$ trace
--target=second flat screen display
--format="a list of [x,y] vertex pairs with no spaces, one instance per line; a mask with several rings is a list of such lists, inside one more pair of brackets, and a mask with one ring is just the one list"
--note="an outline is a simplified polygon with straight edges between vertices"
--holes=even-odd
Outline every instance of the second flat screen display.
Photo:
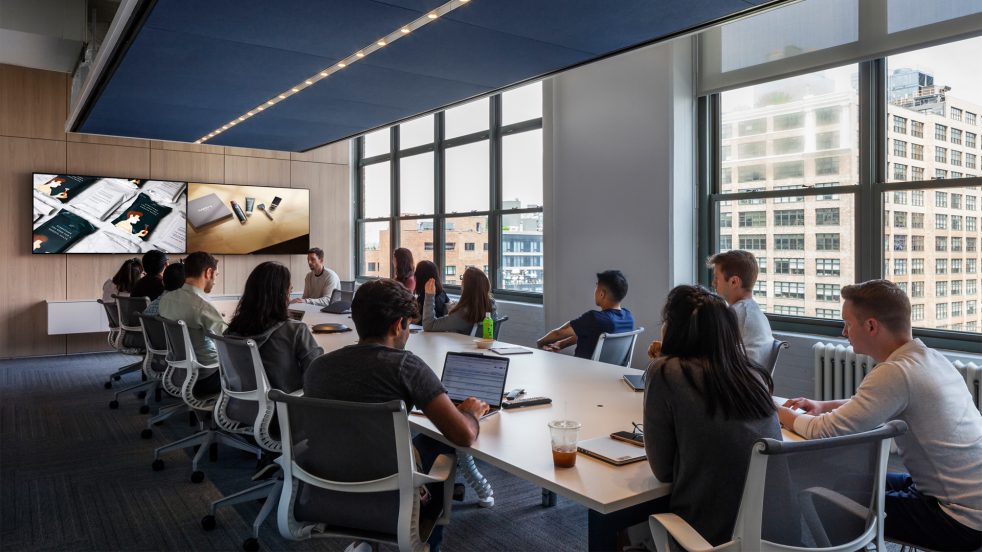
[[309,248],[309,191],[304,189],[188,183],[187,228],[187,252],[204,251],[214,254],[305,254]]

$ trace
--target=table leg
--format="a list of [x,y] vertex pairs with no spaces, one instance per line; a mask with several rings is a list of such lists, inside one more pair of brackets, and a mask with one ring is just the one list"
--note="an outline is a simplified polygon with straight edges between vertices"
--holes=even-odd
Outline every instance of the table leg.
[[593,552],[603,552],[619,550],[618,541],[619,533],[629,527],[646,521],[651,514],[667,512],[669,504],[669,496],[657,499],[608,514],[604,514],[588,509],[588,551]]
[[546,489],[542,489],[542,507],[553,507],[556,505],[557,497],[555,493]]

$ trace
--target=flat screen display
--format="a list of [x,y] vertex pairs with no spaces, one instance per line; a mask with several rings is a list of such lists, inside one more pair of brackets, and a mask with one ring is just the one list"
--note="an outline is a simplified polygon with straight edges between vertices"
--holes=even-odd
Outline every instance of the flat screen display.
[[140,253],[155,249],[170,253],[180,254],[186,251],[186,220],[187,182],[59,174],[33,173],[33,217],[32,254],[81,253]]
[[309,248],[309,191],[305,189],[190,183],[188,187],[187,224],[187,252],[204,251],[213,254],[305,254]]

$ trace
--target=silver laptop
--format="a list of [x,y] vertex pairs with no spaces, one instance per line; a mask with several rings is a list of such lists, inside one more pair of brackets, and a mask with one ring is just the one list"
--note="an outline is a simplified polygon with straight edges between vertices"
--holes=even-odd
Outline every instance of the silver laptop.
[[449,398],[455,405],[472,396],[484,401],[489,405],[490,409],[481,419],[497,413],[501,409],[510,358],[475,353],[447,352],[441,381],[447,390]]

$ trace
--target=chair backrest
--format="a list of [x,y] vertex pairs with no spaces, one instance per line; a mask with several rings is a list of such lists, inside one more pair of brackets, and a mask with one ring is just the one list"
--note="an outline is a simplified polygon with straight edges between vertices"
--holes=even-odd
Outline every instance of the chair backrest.
[[149,306],[150,300],[146,297],[141,297],[119,296],[115,294],[111,296],[116,300],[116,304],[118,311],[118,318],[120,327],[124,330],[132,332],[141,332],[140,322],[138,316],[141,313]]
[[196,360],[193,346],[185,322],[181,320],[173,321],[159,316],[158,318],[164,328],[166,343],[169,354],[168,361],[172,363],[186,363],[190,364]]
[[148,352],[157,355],[167,355],[168,351],[164,325],[158,316],[150,315],[139,313],[138,316],[143,332]]
[[215,412],[218,425],[229,431],[242,432],[243,427],[247,428],[261,446],[274,452],[280,452],[280,442],[270,436],[269,427],[276,407],[266,396],[270,386],[256,342],[252,339],[221,336],[209,332],[207,335],[215,342],[219,360],[219,370],[222,390],[222,394],[216,405]]
[[374,404],[349,402],[291,396],[273,389],[268,397],[276,403],[282,441],[284,480],[278,515],[278,526],[283,537],[293,540],[303,538],[305,526],[323,523],[352,535],[374,535],[375,539],[395,542],[418,497],[413,483],[414,464],[409,425],[405,406],[400,400]]
[[779,356],[782,349],[788,349],[790,346],[788,342],[774,339],[767,360],[767,365],[763,367],[766,368],[773,377]]
[[349,291],[341,289],[334,289],[331,296],[330,301],[331,304],[341,301],[351,302],[353,298],[354,292],[353,290]]
[[[499,318],[493,318],[493,339],[497,340],[500,334],[500,331],[503,323],[509,320],[509,316],[502,316]],[[483,322],[480,322],[473,325],[470,336],[475,337],[482,335],[483,331]]]
[[118,308],[115,303],[106,303],[101,299],[97,299],[98,303],[102,305],[106,313],[110,329],[119,329],[119,317]]
[[878,550],[883,550],[884,486],[890,439],[907,431],[907,425],[902,421],[892,421],[871,431],[845,436],[796,442],[761,439],[754,444],[733,537],[742,541],[746,549],[773,550],[769,543],[785,547],[821,548],[829,552],[863,549],[867,543],[876,541]]
[[592,360],[626,367],[630,366],[638,335],[645,331],[643,327],[632,331],[613,334],[603,333],[599,336],[596,346],[593,353]]
[[340,290],[345,291],[349,291],[354,292],[356,288],[356,281],[340,281]]

